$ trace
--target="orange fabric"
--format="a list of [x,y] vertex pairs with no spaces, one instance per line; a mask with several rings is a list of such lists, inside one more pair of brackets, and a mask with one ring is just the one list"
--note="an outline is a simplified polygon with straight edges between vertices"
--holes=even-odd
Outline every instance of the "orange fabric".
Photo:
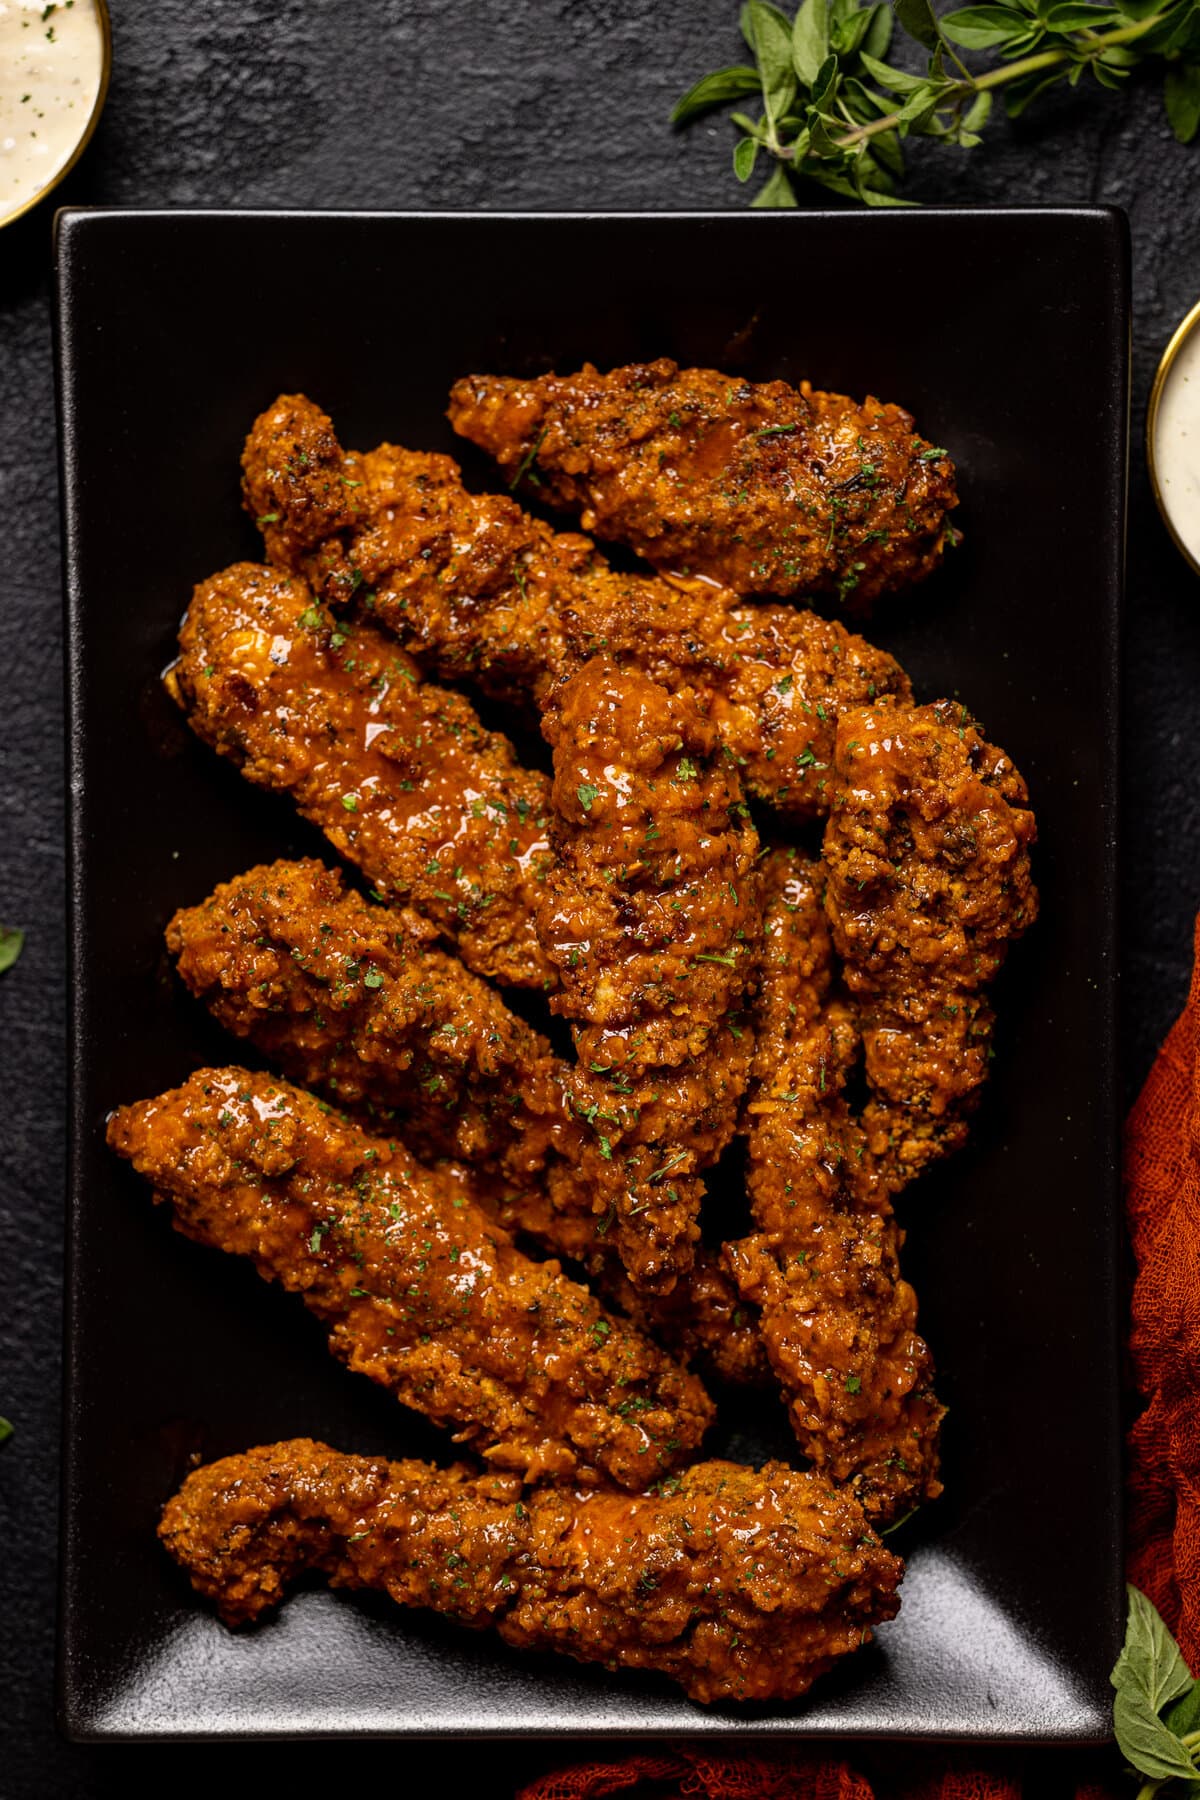
[[[1200,1064],[1200,919],[1188,1003],[1161,1050],[1128,1121],[1125,1146],[1126,1215],[1136,1264],[1130,1345],[1134,1375],[1145,1406],[1130,1433],[1128,1570],[1130,1579],[1148,1594],[1175,1634],[1193,1673],[1200,1674]],[[609,1795],[678,1797],[699,1800],[921,1800],[1021,1800],[1023,1759],[976,1767],[958,1752],[905,1751],[894,1755],[866,1745],[856,1759],[867,1773],[809,1750],[770,1747],[745,1755],[686,1743],[642,1751],[618,1763],[587,1763],[541,1777],[523,1789],[517,1800],[600,1800]],[[1112,1757],[1113,1785],[1079,1785],[1075,1800],[1100,1800],[1121,1790],[1118,1758]]]

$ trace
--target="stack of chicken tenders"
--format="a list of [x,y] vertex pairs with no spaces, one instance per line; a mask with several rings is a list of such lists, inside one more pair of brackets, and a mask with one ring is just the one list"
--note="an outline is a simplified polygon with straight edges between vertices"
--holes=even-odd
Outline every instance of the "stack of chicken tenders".
[[[335,1356],[449,1430],[467,1459],[446,1467],[357,1455],[305,1439],[259,1447],[194,1470],[163,1510],[162,1542],[230,1626],[254,1620],[307,1571],[497,1631],[507,1643],[672,1677],[697,1702],[787,1702],[896,1613],[903,1565],[879,1535],[940,1491],[934,1366],[900,1262],[894,1196],[963,1139],[989,1063],[992,977],[1038,909],[1029,860],[1036,829],[1023,778],[957,700],[918,704],[899,664],[827,613],[850,614],[929,575],[953,540],[954,466],[899,407],[658,361],[602,373],[461,379],[450,396],[453,429],[496,460],[508,492],[470,493],[450,457],[390,445],[349,452],[311,399],[283,395],[253,424],[242,461],[245,504],[264,536],[265,561],[225,569],[196,588],[166,683],[197,735],[256,784],[286,795],[343,861],[283,860],[238,874],[171,920],[166,939],[183,983],[254,1055],[112,1114],[108,1136],[192,1240],[249,1258],[324,1321]],[[718,1402],[773,1383],[786,1406],[798,1454],[756,1469],[703,1456]],[[527,766],[475,710],[478,699],[516,709],[546,740],[551,772]],[[709,1175],[740,1137],[752,1228],[726,1223]],[[566,1023],[553,1045],[522,988]],[[594,538],[638,554],[611,567]],[[544,522],[564,511],[590,536]]]

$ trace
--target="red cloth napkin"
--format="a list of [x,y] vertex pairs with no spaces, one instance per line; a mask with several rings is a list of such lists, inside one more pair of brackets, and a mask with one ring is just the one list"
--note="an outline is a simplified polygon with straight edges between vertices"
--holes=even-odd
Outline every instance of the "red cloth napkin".
[[[1130,1348],[1136,1382],[1145,1405],[1130,1434],[1128,1578],[1148,1594],[1176,1636],[1193,1673],[1200,1674],[1200,1061],[1200,919],[1189,1002],[1161,1050],[1127,1123],[1125,1150],[1126,1211],[1136,1264]],[[1023,1787],[1021,1766],[980,1768],[958,1753],[898,1755],[881,1778],[879,1749],[863,1757],[874,1778],[845,1762],[785,1747],[747,1755],[683,1744],[643,1751],[618,1763],[587,1763],[540,1777],[524,1789],[518,1800],[598,1800],[611,1795],[695,1796],[697,1800],[876,1800],[884,1795],[912,1800],[1019,1800]],[[1076,1800],[1100,1800],[1108,1792],[1121,1792],[1115,1751],[1111,1763],[1116,1786],[1080,1785]]]

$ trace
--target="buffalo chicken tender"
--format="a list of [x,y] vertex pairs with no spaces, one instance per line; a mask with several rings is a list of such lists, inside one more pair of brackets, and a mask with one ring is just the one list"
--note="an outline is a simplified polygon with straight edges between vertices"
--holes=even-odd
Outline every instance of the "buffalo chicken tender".
[[571,1097],[575,1113],[592,1128],[583,1166],[629,1277],[636,1287],[667,1292],[694,1261],[702,1187],[697,1172],[713,1163],[733,1133],[753,1047],[742,999],[754,965],[761,919],[755,868],[757,842],[734,771],[717,756],[714,728],[686,700],[602,656],[591,660],[556,693],[542,721],[554,755],[551,834],[554,862],[540,894],[536,928],[559,985],[551,1005],[571,1023],[577,1058]]
[[364,625],[334,621],[303,582],[273,568],[241,563],[198,586],[181,629],[179,657],[168,672],[167,686],[201,739],[236,763],[248,781],[285,794],[386,897],[410,901],[454,939],[469,966],[510,985],[542,987],[549,972],[532,930],[533,897],[546,862],[546,777],[520,767],[506,738],[485,729],[464,697],[423,682],[415,665],[389,637]]
[[886,694],[911,699],[909,681],[894,659],[836,623],[792,606],[740,606],[732,593],[707,581],[676,581],[612,570],[585,536],[556,533],[505,496],[470,494],[451,458],[385,445],[364,454],[342,451],[328,417],[303,396],[283,396],[254,423],[244,457],[246,505],[261,525],[270,555],[307,579],[335,606],[354,600],[445,680],[468,682],[489,695],[512,703],[542,703],[559,678],[603,647],[675,692],[687,688],[715,726],[723,748],[736,762],[747,792],[796,820],[828,812],[828,780],[838,714]]
[[985,740],[978,725],[959,702],[942,701],[922,708],[884,704],[842,716],[837,735],[833,808],[825,830],[826,907],[847,987],[857,1003],[864,1040],[866,1078],[872,1094],[863,1119],[872,1153],[893,1191],[966,1140],[968,1117],[987,1073],[993,1016],[983,991],[999,970],[1009,945],[1035,921],[1038,902],[1029,864],[1036,826],[1024,781],[1007,756]]
[[655,1671],[672,1678],[698,1703],[788,1701],[800,1696],[837,1661],[869,1641],[874,1625],[896,1614],[902,1563],[880,1543],[854,1500],[815,1474],[768,1463],[758,1472],[720,1460],[695,1465],[643,1495],[546,1489],[523,1492],[515,1478],[346,1454],[302,1438],[257,1449],[196,1469],[164,1509],[158,1533],[172,1556],[230,1627],[248,1623],[279,1603],[290,1585],[313,1570],[341,1588],[383,1590],[400,1605],[427,1607],[469,1627],[492,1627],[516,1649],[552,1650],[614,1669]]
[[177,1228],[196,1241],[253,1259],[260,1274],[297,1293],[328,1328],[333,1353],[479,1450],[491,1463],[533,1480],[543,1477],[643,1486],[695,1449],[714,1412],[703,1387],[632,1327],[606,1313],[588,1291],[565,1277],[556,1262],[534,1263],[515,1249],[507,1233],[468,1200],[460,1181],[421,1168],[396,1140],[374,1138],[298,1087],[235,1067],[200,1071],[170,1094],[116,1111],[109,1123],[109,1141],[172,1207]]
[[863,401],[777,381],[758,384],[663,359],[601,373],[589,364],[576,374],[523,380],[473,374],[454,384],[449,414],[454,430],[499,460],[500,467],[538,499],[579,513],[585,530],[633,548],[657,568],[708,577],[741,594],[832,593],[856,603],[909,586],[934,570],[951,535],[948,514],[957,503],[953,466],[946,452],[916,434],[911,416],[897,405]]
[[543,1036],[515,1014],[492,988],[436,943],[436,929],[415,913],[370,904],[345,886],[341,875],[313,859],[260,866],[222,885],[202,904],[180,910],[167,927],[167,943],[185,983],[236,1036],[251,1042],[294,1082],[327,1095],[381,1136],[394,1133],[422,1160],[456,1160],[472,1194],[500,1223],[586,1265],[602,1288],[678,1354],[697,1355],[725,1379],[746,1380],[761,1374],[761,1353],[750,1315],[714,1254],[704,1250],[678,1292],[659,1301],[638,1295],[622,1277],[611,1245],[603,1235],[581,1167],[592,1131],[567,1102],[573,1077]]
[[743,1294],[761,1306],[760,1330],[803,1454],[836,1483],[849,1485],[874,1523],[889,1523],[939,1493],[938,1435],[943,1410],[932,1390],[933,1362],[917,1327],[917,1300],[897,1263],[902,1237],[860,1126],[849,1110],[843,1087],[860,1047],[851,1009],[833,987],[832,949],[822,909],[823,870],[794,852],[776,851],[765,862],[764,953],[756,1006],[756,1052],[745,1112],[753,1235],[725,1249]]

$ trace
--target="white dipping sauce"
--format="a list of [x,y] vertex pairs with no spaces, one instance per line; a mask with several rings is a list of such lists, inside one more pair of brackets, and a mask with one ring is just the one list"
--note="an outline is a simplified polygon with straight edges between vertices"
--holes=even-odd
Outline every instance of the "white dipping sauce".
[[1163,508],[1176,535],[1193,560],[1200,564],[1200,319],[1197,320],[1178,349],[1165,376],[1158,400],[1153,436],[1153,454],[1156,478]]
[[105,41],[103,24],[95,0],[61,0],[50,6],[39,0],[0,0],[0,219],[28,203],[48,185],[70,159],[88,127],[103,78]]

